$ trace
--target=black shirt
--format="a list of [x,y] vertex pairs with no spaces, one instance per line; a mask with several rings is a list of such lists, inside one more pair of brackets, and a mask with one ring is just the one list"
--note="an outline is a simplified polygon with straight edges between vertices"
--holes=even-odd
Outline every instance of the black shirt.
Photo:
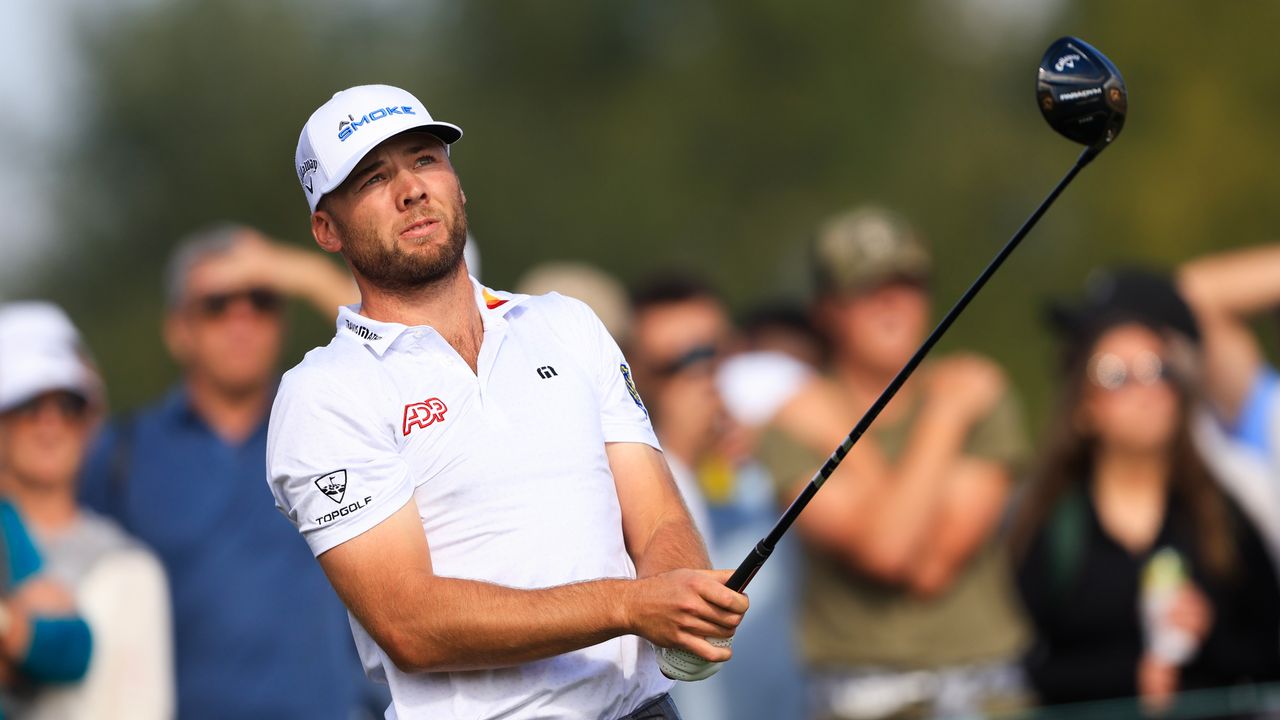
[[1198,652],[1179,674],[1180,691],[1280,678],[1280,593],[1275,570],[1255,529],[1235,506],[1229,504],[1237,555],[1237,569],[1230,579],[1221,580],[1208,573],[1200,562],[1195,533],[1183,503],[1171,492],[1161,527],[1150,549],[1135,555],[1111,538],[1101,525],[1089,493],[1078,490],[1060,502],[1035,537],[1017,572],[1018,586],[1035,629],[1035,639],[1023,663],[1042,704],[1052,704],[1136,696],[1136,670],[1145,647],[1139,605],[1142,570],[1154,552],[1171,546],[1182,556],[1192,581],[1204,592],[1213,608],[1213,625]]

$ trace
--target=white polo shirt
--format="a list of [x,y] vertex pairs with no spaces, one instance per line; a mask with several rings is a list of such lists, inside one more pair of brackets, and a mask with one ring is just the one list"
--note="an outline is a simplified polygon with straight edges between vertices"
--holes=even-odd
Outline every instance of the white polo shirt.
[[[587,305],[554,293],[533,297],[486,290],[472,279],[485,328],[476,374],[434,329],[371,321],[349,308],[341,309],[333,342],[312,352],[283,378],[271,414],[267,455],[268,481],[278,504],[318,555],[374,527],[411,500],[416,503],[436,574],[532,589],[607,577],[635,577],[635,568],[624,546],[619,503],[605,450],[605,442],[637,442],[659,447],[619,348]],[[406,674],[399,670],[352,616],[353,633],[367,673],[390,686],[392,701],[387,718],[618,718],[671,688],[659,671],[651,644],[635,636],[623,636],[582,650],[510,668],[479,671]]]

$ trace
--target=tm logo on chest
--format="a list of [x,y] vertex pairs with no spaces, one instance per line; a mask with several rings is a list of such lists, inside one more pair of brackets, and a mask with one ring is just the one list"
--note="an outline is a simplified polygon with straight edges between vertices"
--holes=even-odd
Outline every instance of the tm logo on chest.
[[403,424],[403,435],[407,437],[415,428],[425,428],[437,422],[443,422],[448,408],[439,398],[430,398],[425,401],[407,404],[404,409]]

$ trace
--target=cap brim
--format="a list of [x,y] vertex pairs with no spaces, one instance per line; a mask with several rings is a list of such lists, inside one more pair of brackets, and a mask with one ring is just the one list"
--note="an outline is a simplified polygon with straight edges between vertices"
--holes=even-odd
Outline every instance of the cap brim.
[[328,184],[320,187],[316,202],[340,186],[370,151],[389,139],[407,132],[420,131],[427,132],[435,136],[447,145],[457,142],[463,135],[462,129],[454,124],[438,121],[424,123],[396,126],[388,132],[368,136],[369,140],[355,152],[350,155],[348,161],[331,173]]
[[34,357],[23,363],[5,363],[5,376],[0,383],[0,412],[7,412],[45,393],[63,391],[76,393],[94,402],[102,395],[100,385],[90,371],[76,359]]

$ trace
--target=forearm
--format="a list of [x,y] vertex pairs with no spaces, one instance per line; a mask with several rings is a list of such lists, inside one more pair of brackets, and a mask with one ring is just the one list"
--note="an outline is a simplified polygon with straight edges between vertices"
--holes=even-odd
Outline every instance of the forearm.
[[694,524],[678,489],[670,468],[663,454],[646,445],[633,443],[614,443],[607,446],[611,470],[614,474],[622,515],[624,542],[637,570],[638,577],[648,577],[679,568],[705,569],[710,566],[705,544]]
[[955,578],[974,556],[987,547],[1006,506],[1010,484],[1009,473],[1005,467],[995,461],[966,458],[961,460],[960,467],[949,479],[943,493],[943,506],[910,571],[908,583],[912,590],[922,596],[933,596],[948,589]]
[[1219,313],[1241,317],[1257,314],[1280,304],[1280,243],[1211,256],[1187,264],[1180,270],[1178,280],[1180,289],[1200,312]]
[[400,591],[380,608],[368,608],[368,612],[384,616],[367,625],[385,628],[377,639],[398,666],[407,671],[456,671],[510,666],[554,656],[599,643],[629,632],[625,597],[630,580],[605,579],[533,590],[523,590],[477,581],[434,576],[421,571],[405,578]]
[[326,318],[333,319],[337,317],[338,308],[358,301],[359,295],[355,284],[350,275],[344,272],[323,256],[310,254],[307,257],[300,259],[293,273],[290,292],[305,300]]
[[898,462],[878,485],[878,491],[868,504],[865,516],[867,521],[862,532],[864,555],[871,571],[892,579],[904,579],[921,547],[934,530],[942,507],[946,481],[961,456],[967,424],[926,406],[919,419]]

